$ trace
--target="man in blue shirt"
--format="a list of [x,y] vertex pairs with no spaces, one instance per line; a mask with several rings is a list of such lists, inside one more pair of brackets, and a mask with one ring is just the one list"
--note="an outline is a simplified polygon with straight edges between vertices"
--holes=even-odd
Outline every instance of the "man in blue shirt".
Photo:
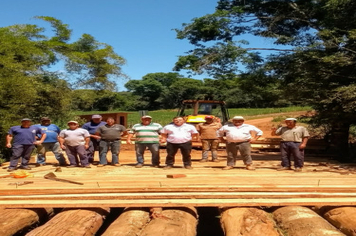
[[[31,121],[28,117],[21,120],[21,126],[14,126],[10,128],[6,137],[6,148],[12,148],[12,155],[10,159],[10,164],[8,168],[8,172],[16,170],[19,159],[22,157],[22,161],[19,168],[27,170],[32,169],[28,165],[30,158],[32,152],[36,145],[41,144],[44,140],[46,138],[46,134],[42,132],[40,128],[35,126],[31,126]],[[36,135],[41,135],[41,139],[36,141]],[[11,143],[12,139],[13,141],[12,145]]]
[[96,131],[98,128],[99,127],[104,125],[107,123],[102,121],[102,116],[97,114],[96,115],[92,115],[92,118],[90,122],[85,123],[82,127],[84,129],[88,131],[90,135],[90,140],[89,147],[87,150],[87,155],[89,163],[93,163],[95,151],[99,149],[100,137],[101,136],[96,135]]
[[46,137],[42,144],[37,145],[37,163],[40,167],[41,166],[46,164],[46,152],[51,151],[52,151],[55,157],[58,161],[60,166],[67,166],[66,161],[62,152],[62,150],[58,141],[58,134],[60,133],[60,129],[57,125],[53,124],[51,124],[51,122],[50,118],[46,117],[42,117],[41,120],[41,124],[34,125],[40,128],[46,135]]

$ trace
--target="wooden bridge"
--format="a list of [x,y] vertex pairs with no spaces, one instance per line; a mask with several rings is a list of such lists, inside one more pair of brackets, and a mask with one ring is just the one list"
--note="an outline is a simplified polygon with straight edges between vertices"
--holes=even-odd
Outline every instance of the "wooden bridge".
[[[120,156],[121,167],[107,166],[99,168],[93,165],[91,169],[83,168],[60,168],[60,172],[55,172],[56,167],[49,165],[34,168],[29,172],[34,176],[21,179],[17,179],[10,177],[6,169],[0,169],[0,207],[29,207],[33,208],[52,207],[165,207],[192,206],[196,207],[207,206],[225,207],[230,206],[277,206],[300,205],[306,206],[325,205],[356,205],[356,169],[354,165],[340,164],[327,157],[306,157],[304,172],[284,171],[276,171],[280,164],[279,153],[254,153],[253,158],[256,171],[250,171],[246,170],[240,159],[233,170],[221,170],[226,164],[225,150],[219,150],[220,162],[199,162],[201,150],[193,150],[192,157],[194,170],[183,169],[180,154],[177,155],[175,168],[168,170],[151,167],[147,164],[142,168],[135,168],[135,162],[134,151],[125,151],[125,144]],[[44,176],[52,171],[59,178],[83,183],[83,185],[62,182],[45,179]],[[161,149],[162,162],[164,162],[165,150]],[[29,181],[34,183],[20,185],[22,181]],[[149,156],[147,152],[145,162],[149,164]],[[55,162],[51,156],[49,162]]]

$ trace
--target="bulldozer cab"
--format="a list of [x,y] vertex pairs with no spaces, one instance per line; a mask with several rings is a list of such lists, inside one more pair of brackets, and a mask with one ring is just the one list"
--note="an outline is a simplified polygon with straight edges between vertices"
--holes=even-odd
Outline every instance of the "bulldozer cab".
[[213,116],[215,121],[224,124],[229,120],[229,114],[224,101],[199,100],[183,100],[181,107],[178,112],[177,116],[181,116],[185,118],[186,123],[192,124],[196,124],[200,123],[205,122],[205,115],[209,115]]

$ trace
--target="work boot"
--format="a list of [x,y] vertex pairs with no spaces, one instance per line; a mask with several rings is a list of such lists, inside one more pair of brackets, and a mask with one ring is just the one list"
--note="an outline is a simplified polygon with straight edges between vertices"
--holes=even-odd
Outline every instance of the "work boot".
[[138,164],[134,167],[137,168],[142,168],[143,166],[143,164]]
[[8,168],[7,172],[12,172],[16,170],[16,168]]
[[216,158],[216,159],[211,160],[214,162],[220,162],[220,160]]
[[170,165],[168,165],[163,168],[165,170],[172,169],[174,167]]
[[113,166],[118,167],[120,167],[122,165],[118,163],[114,164],[113,165]]
[[209,160],[205,159],[201,159],[200,162],[207,162]]
[[193,167],[189,165],[183,167],[186,169],[193,169]]
[[104,167],[106,165],[102,164],[98,164],[97,167]]
[[302,172],[302,168],[300,167],[296,167],[294,171],[297,172]]

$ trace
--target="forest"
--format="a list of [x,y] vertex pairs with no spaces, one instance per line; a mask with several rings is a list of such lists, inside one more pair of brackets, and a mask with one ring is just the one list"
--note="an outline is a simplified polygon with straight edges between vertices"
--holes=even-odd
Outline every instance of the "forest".
[[[348,150],[349,129],[356,123],[356,88],[355,84],[356,42],[356,2],[352,0],[319,0],[313,1],[299,0],[287,1],[273,0],[269,1],[255,0],[244,1],[236,0],[219,0],[216,6],[215,12],[192,20],[188,23],[182,23],[182,28],[176,29],[177,40],[189,40],[195,49],[180,56],[170,73],[149,73],[138,80],[128,80],[121,68],[127,61],[109,45],[98,41],[92,35],[84,34],[78,39],[72,39],[72,29],[60,20],[49,16],[38,16],[36,19],[50,23],[52,29],[47,29],[34,25],[13,25],[0,28],[0,131],[2,142],[7,131],[10,126],[19,124],[20,118],[27,117],[37,120],[42,116],[49,116],[59,124],[63,123],[74,116],[74,112],[97,110],[104,111],[117,110],[126,111],[172,109],[178,107],[182,99],[199,99],[224,100],[230,108],[250,108],[283,107],[295,105],[312,107],[317,113],[310,122],[314,125],[326,127],[331,133],[332,141],[340,150],[340,159],[352,159],[356,158]],[[276,45],[283,45],[285,49],[271,48],[251,48],[243,36],[247,34],[270,39]],[[63,63],[66,73],[54,72],[51,68],[59,62]],[[202,80],[194,79],[194,75],[206,73],[209,77]],[[274,52],[267,57],[260,56],[263,49]],[[180,74],[180,71],[188,71],[192,74],[188,79]],[[127,91],[117,91],[117,84],[124,85]]]

